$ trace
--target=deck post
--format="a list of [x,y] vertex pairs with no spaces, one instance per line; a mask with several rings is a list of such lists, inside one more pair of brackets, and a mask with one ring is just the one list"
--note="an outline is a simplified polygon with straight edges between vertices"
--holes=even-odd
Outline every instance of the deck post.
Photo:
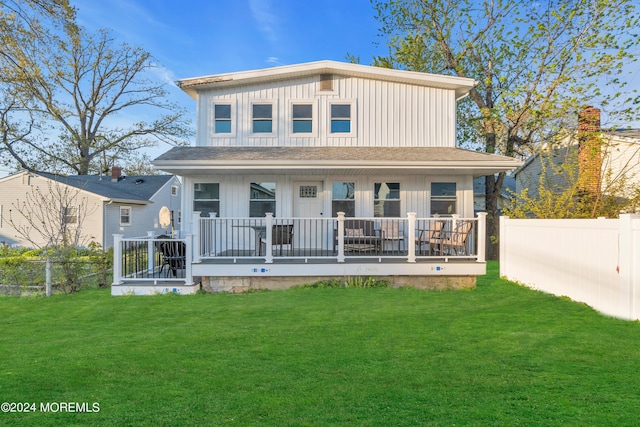
[[192,259],[193,253],[192,254],[193,243],[196,239],[193,234],[187,234],[185,237],[186,242],[185,249],[185,284],[189,286],[194,285],[192,270],[192,262],[189,261]]
[[154,274],[155,258],[155,251],[154,253],[155,246],[153,241],[155,232],[153,231],[147,231],[147,253],[148,259],[147,274]]
[[191,245],[192,251],[187,250],[187,253],[191,251],[191,256],[186,256],[187,265],[193,262],[198,263],[201,261],[200,256],[202,252],[200,245],[201,240],[200,236],[202,232],[202,223],[200,215],[200,212],[193,212],[192,217],[191,238],[187,238],[186,243],[188,249]]
[[477,215],[478,223],[478,230],[477,237],[478,235],[477,248],[477,262],[482,263],[486,262],[486,224],[487,212],[478,212]]
[[416,212],[407,212],[408,220],[408,232],[407,230],[408,238],[408,243],[407,241],[408,249],[408,253],[407,262],[412,263],[416,263],[415,248],[415,243],[416,221],[416,216],[417,216]]
[[113,268],[113,285],[120,285],[122,282],[122,278],[121,274],[122,270],[122,242],[123,234],[114,234],[114,244],[113,249],[114,247],[113,255],[114,253]]
[[[267,212],[265,215],[265,238],[266,244],[265,259],[265,263],[269,264],[273,262],[273,249],[272,244],[273,238],[272,234],[273,224],[273,213]],[[261,241],[256,241],[256,244],[261,245]],[[260,250],[257,247],[256,250]]]
[[341,263],[345,263],[344,246],[344,228],[345,212],[338,212],[337,215],[337,237],[336,235],[338,246],[338,251],[337,262]]

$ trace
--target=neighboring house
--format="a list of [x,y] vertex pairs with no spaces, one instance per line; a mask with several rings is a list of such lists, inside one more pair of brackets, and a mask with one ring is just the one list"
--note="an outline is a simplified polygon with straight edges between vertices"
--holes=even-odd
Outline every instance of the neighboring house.
[[[538,194],[541,181],[548,187],[562,191],[572,179],[576,179],[581,174],[586,174],[584,190],[593,191],[599,188],[603,193],[608,193],[612,182],[624,183],[624,190],[617,196],[632,197],[631,189],[640,186],[640,129],[625,129],[607,130],[600,129],[600,109],[587,106],[580,114],[578,130],[575,135],[569,137],[559,146],[545,148],[527,159],[525,163],[515,171],[517,193],[527,189],[529,196],[535,198]],[[592,154],[587,158],[581,158],[583,151]],[[589,122],[588,129],[583,125],[584,121]],[[595,141],[593,145],[589,146],[589,140]],[[573,170],[573,178],[569,172]]]
[[[514,192],[516,191],[516,183],[515,176],[511,174],[507,174],[504,179],[502,188],[498,198],[498,211],[500,212],[509,204]],[[485,177],[478,177],[473,180],[474,194],[474,208],[475,212],[482,212],[486,211],[485,181]]]
[[[107,249],[113,245],[113,234],[120,234],[130,237],[146,236],[149,231],[160,233],[171,232],[171,224],[166,229],[159,224],[159,211],[164,206],[174,213],[175,221],[179,218],[181,185],[177,177],[170,175],[136,176],[121,176],[120,168],[114,167],[111,176],[63,176],[40,172],[36,173],[22,172],[0,179],[0,241],[13,246],[31,247],[33,244],[20,236],[9,222],[9,217],[19,226],[25,224],[25,219],[15,211],[33,194],[36,187],[41,191],[51,191],[58,192],[62,189],[67,189],[66,197],[56,197],[63,202],[56,202],[56,206],[35,206],[39,208],[52,209],[57,211],[50,216],[55,219],[59,211],[60,223],[72,225],[80,223],[84,243],[97,242]],[[42,244],[38,233],[31,233],[30,238]],[[60,206],[63,204],[70,204],[73,206]],[[176,229],[180,225],[175,223]]]
[[[197,102],[196,147],[175,147],[154,160],[154,167],[181,176],[183,183],[183,212],[185,219],[182,230],[194,262],[187,262],[187,277],[202,277],[202,285],[213,290],[254,287],[277,287],[329,277],[370,276],[403,277],[417,285],[421,277],[471,277],[485,273],[483,223],[473,218],[473,249],[459,260],[451,250],[447,267],[443,258],[430,257],[418,243],[421,228],[437,215],[456,227],[453,217],[474,218],[473,178],[514,169],[522,163],[512,158],[456,148],[456,105],[476,84],[475,80],[327,61],[294,65],[180,80],[177,84]],[[286,227],[291,244],[276,244],[284,235],[276,235],[272,224]],[[120,277],[114,284],[126,284],[126,277]]]

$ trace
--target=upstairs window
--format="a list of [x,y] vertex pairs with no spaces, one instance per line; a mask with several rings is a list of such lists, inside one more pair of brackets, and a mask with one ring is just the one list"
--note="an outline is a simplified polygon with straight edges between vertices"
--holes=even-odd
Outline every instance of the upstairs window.
[[273,133],[273,104],[262,104],[256,103],[252,105],[252,133]]
[[220,213],[219,183],[196,183],[194,186],[194,197],[193,208],[194,212],[199,211],[201,217],[209,217],[212,212]]
[[430,209],[431,215],[452,215],[457,213],[456,205],[457,207],[456,182],[433,182],[431,185],[431,200]]
[[292,104],[292,133],[313,133],[313,104]]
[[214,134],[231,134],[233,129],[232,122],[232,104],[214,104]]
[[351,104],[331,104],[331,133],[351,133]]
[[344,212],[347,217],[355,217],[355,182],[332,182],[332,216],[336,217],[338,212]]
[[374,217],[400,217],[400,210],[401,206],[400,195],[400,183],[374,183]]
[[250,217],[263,217],[269,212],[275,215],[276,211],[276,183],[272,182],[259,182],[250,184]]

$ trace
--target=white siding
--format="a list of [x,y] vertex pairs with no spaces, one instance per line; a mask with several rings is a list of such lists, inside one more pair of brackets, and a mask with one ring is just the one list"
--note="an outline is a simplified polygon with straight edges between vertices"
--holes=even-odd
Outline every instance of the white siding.
[[193,212],[193,183],[220,183],[220,217],[249,217],[249,197],[250,183],[263,181],[276,182],[276,217],[292,217],[294,210],[294,183],[300,181],[322,181],[324,190],[321,196],[324,198],[324,211],[326,216],[331,214],[332,181],[348,181],[356,183],[356,216],[373,217],[374,193],[374,183],[379,182],[399,182],[401,189],[401,216],[405,217],[408,212],[416,212],[418,217],[430,216],[430,182],[457,182],[458,212],[463,217],[474,217],[472,176],[425,176],[421,175],[399,176],[360,176],[347,175],[325,176],[303,175],[262,176],[256,175],[214,175],[210,176],[203,175],[190,177],[185,175],[182,191],[185,202],[183,216],[185,218],[183,232],[190,233],[190,219]]
[[[203,91],[199,93],[197,120],[197,145],[202,146],[391,146],[412,146],[455,147],[455,119],[456,103],[454,91],[427,87],[351,77],[334,76],[334,92],[322,92],[318,90],[318,77],[260,85]],[[317,134],[311,137],[294,137],[289,133],[290,115],[290,100],[315,100],[317,104],[317,119],[314,123],[318,130]],[[352,125],[356,128],[355,137],[344,137],[332,136],[329,131],[329,106],[331,101],[354,101],[355,111],[352,111]],[[273,136],[255,136],[251,134],[251,102],[257,100],[274,101],[274,127],[276,131]],[[230,101],[235,109],[233,128],[235,132],[229,137],[221,137],[213,133],[213,104],[217,101]]]

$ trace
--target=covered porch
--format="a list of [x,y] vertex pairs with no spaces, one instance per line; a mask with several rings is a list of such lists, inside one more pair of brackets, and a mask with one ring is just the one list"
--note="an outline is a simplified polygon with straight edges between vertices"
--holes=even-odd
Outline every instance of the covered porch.
[[194,293],[202,287],[213,292],[269,288],[283,288],[330,278],[359,277],[391,278],[392,283],[399,286],[418,284],[431,277],[432,282],[464,279],[475,284],[475,276],[485,274],[486,213],[480,213],[476,218],[464,218],[459,216],[419,218],[413,212],[403,218],[347,217],[342,213],[333,218],[276,218],[271,214],[258,218],[220,218],[213,214],[208,218],[201,218],[199,211],[192,215],[192,233],[178,238],[156,236],[152,233],[136,239],[125,239],[117,234],[114,239],[114,278],[112,294]]

